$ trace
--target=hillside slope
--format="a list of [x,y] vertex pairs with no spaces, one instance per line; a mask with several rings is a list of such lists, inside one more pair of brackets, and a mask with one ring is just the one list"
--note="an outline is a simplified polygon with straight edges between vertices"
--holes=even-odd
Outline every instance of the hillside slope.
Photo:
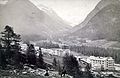
[[103,0],[101,1],[100,1],[93,11],[88,15],[84,22],[80,24],[74,28],[72,33],[70,35],[74,36],[78,36],[83,38],[96,39],[100,39],[115,40],[120,40],[120,25],[119,27],[120,23],[120,1],[116,0]]
[[42,8],[44,8],[44,10],[37,7],[32,3],[28,0],[9,0],[9,2],[5,5],[1,7],[0,8],[0,26],[4,26],[7,25],[14,26],[12,27],[16,30],[15,31],[21,34],[28,35],[34,35],[48,37],[52,37],[56,35],[69,29],[71,27],[68,25],[64,22],[63,21],[60,17],[58,17],[56,13],[52,14],[48,11],[47,11],[46,7],[45,7],[41,5]]

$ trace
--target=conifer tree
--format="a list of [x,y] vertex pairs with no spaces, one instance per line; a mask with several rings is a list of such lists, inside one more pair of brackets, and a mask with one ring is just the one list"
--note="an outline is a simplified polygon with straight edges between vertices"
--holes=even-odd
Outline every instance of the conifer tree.
[[62,71],[62,67],[59,60],[58,59],[57,71],[59,72],[59,76],[60,75]]
[[37,66],[40,68],[45,68],[43,56],[41,48],[39,46],[39,55],[37,59]]
[[14,60],[15,61],[13,58],[15,54],[19,52],[20,48],[19,43],[21,40],[20,39],[20,35],[15,33],[13,30],[13,28],[7,25],[7,27],[6,25],[3,32],[1,32],[2,36],[1,41],[3,45],[4,50],[4,54],[7,62],[9,63]]
[[1,44],[0,45],[0,68],[4,69],[6,66],[6,62],[5,55],[3,53],[3,48]]
[[53,60],[53,63],[52,64],[54,69],[56,70],[57,68],[57,61],[55,57]]
[[[76,75],[74,74],[79,73],[79,66],[78,62],[74,56],[72,55],[66,54],[63,58],[63,64],[67,73],[68,74],[74,76]],[[75,73],[75,72],[76,72],[76,73]]]
[[34,64],[36,64],[36,60],[35,49],[33,44],[28,44],[27,52],[27,56],[28,64],[36,65]]

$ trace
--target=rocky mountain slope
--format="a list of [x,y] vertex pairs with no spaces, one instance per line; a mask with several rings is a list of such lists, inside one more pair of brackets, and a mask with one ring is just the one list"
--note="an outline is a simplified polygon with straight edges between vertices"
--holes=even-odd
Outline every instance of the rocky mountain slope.
[[97,39],[101,39],[114,40],[118,40],[116,41],[120,40],[120,1],[118,0],[101,0],[95,8],[87,17],[83,22],[75,27],[74,28],[71,32],[70,36],[71,35],[74,36],[78,36],[82,38]]
[[24,34],[24,36],[28,35],[32,36],[30,35],[35,35],[35,37],[40,36],[50,38],[59,34],[60,33],[61,33],[69,29],[71,27],[65,23],[56,13],[52,11],[52,14],[50,10],[46,10],[48,9],[46,7],[41,5],[40,7],[39,5],[39,8],[32,3],[28,0],[9,0],[7,4],[3,6],[0,7],[0,26],[3,26],[8,25],[13,26],[14,30],[19,33],[22,34]]

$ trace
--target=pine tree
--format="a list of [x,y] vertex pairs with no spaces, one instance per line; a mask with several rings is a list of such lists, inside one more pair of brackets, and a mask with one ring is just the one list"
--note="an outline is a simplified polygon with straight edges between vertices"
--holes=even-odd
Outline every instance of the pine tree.
[[59,72],[59,76],[60,75],[62,71],[62,67],[59,60],[58,59],[57,71]]
[[40,68],[45,68],[43,56],[41,48],[39,48],[39,55],[37,59],[37,66]]
[[20,63],[20,58],[21,60],[20,55],[21,53],[20,52],[21,48],[19,43],[21,40],[21,39],[20,35],[16,35],[15,33],[14,38],[14,40],[12,41],[16,42],[12,45],[14,49],[15,55],[14,53],[15,65],[16,63],[19,67]]
[[66,54],[63,58],[63,64],[67,73],[68,74],[74,76],[75,76],[76,73],[79,73],[79,66],[78,62],[74,56],[72,55]]
[[4,69],[6,66],[6,61],[4,53],[3,55],[4,51],[3,53],[3,48],[1,44],[0,45],[0,68]]
[[14,60],[15,62],[15,59],[13,59],[14,55],[19,52],[20,48],[19,44],[20,40],[20,35],[16,34],[13,30],[13,28],[7,25],[7,27],[6,25],[3,32],[1,32],[2,36],[1,41],[3,45],[5,57],[7,62],[9,63]]
[[57,61],[55,57],[53,60],[53,63],[52,64],[54,69],[56,70],[57,68]]
[[36,64],[36,60],[35,49],[33,44],[28,44],[27,52],[27,56],[28,64],[36,65],[34,64]]
[[9,58],[11,55],[11,46],[12,48],[11,44],[13,39],[13,35],[14,33],[12,28],[8,26],[5,26],[4,30],[5,28],[5,31],[1,32],[2,36],[2,38],[1,39],[4,45],[5,52],[6,56],[6,58]]

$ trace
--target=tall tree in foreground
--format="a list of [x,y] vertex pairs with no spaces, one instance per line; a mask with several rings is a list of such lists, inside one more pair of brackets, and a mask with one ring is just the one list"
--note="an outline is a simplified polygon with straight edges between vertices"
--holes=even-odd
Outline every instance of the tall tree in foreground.
[[76,77],[74,78],[76,78],[79,77],[75,75],[78,75],[79,73],[79,66],[78,62],[74,56],[72,55],[66,54],[63,58],[63,64],[67,73],[68,74],[74,76]]
[[4,53],[3,50],[1,43],[0,45],[0,68],[4,69],[6,66],[6,61],[5,57],[3,53]]
[[35,65],[36,64],[36,60],[35,49],[33,44],[28,44],[27,53],[27,59],[29,64]]
[[39,55],[37,59],[37,66],[40,68],[46,68],[43,57],[42,51],[40,47],[39,48]]
[[60,75],[62,71],[62,67],[59,60],[58,59],[57,70],[59,72],[59,76]]
[[53,60],[53,63],[52,64],[54,69],[56,70],[57,68],[57,61],[55,57]]
[[20,48],[19,44],[20,40],[20,35],[16,34],[13,30],[13,28],[7,25],[7,27],[6,25],[3,32],[1,32],[2,36],[1,41],[3,45],[4,53],[5,57],[7,62],[10,63],[12,61],[13,63],[13,59],[15,61],[13,58],[15,54],[19,52]]

